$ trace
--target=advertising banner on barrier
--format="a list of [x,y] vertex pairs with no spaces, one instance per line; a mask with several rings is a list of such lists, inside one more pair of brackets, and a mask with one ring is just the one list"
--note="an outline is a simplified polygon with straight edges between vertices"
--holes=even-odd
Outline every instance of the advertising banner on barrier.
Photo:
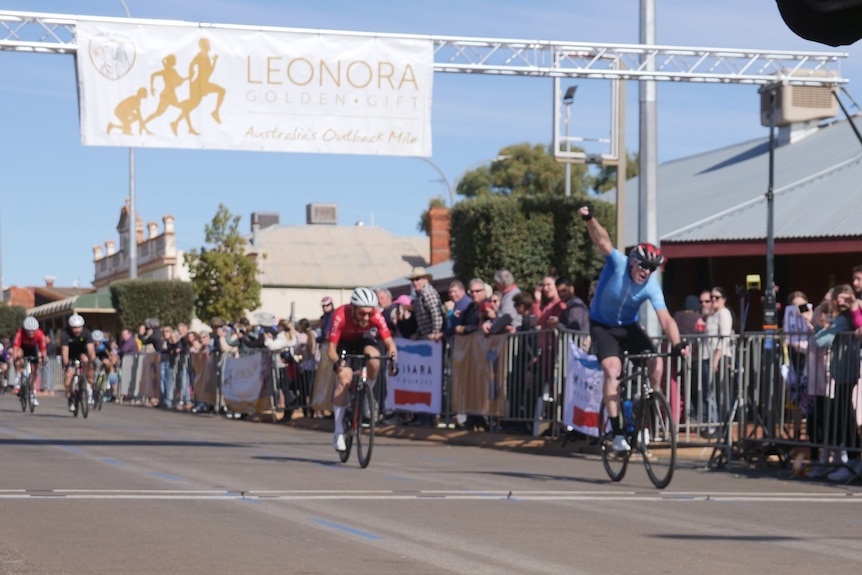
[[224,400],[228,410],[232,412],[257,413],[271,408],[271,354],[254,354],[237,358],[229,357],[225,362],[222,388]]
[[500,417],[505,415],[508,342],[508,336],[504,335],[485,336],[480,334],[458,336],[457,345],[453,346],[452,357],[451,406],[454,412],[466,412]]
[[182,23],[119,23],[80,19],[76,26],[81,138],[84,145],[210,149],[405,156],[430,156],[433,62],[433,40],[421,38],[404,38],[317,31],[231,28]]
[[160,399],[160,353],[144,353],[138,355],[139,359],[140,385],[137,396],[143,398],[148,398],[155,403]]
[[210,405],[216,405],[216,387],[215,383],[217,358],[208,354],[198,353],[191,356],[193,375],[192,387],[196,401]]
[[390,409],[437,414],[442,411],[442,342],[426,340],[414,340],[394,338],[398,352],[398,362],[399,374],[395,377],[387,376],[387,391],[386,408]]
[[603,373],[596,356],[588,354],[575,345],[574,340],[568,340],[568,347],[567,375],[565,391],[564,423],[573,427],[583,433],[594,437],[598,437],[598,414],[603,394]]

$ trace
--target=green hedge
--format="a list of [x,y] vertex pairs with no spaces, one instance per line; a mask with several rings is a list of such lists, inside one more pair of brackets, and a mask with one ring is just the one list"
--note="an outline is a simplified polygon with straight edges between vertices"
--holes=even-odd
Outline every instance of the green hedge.
[[26,308],[21,306],[10,306],[4,303],[0,305],[0,337],[7,337],[11,339],[15,334],[17,330],[21,327],[23,320],[26,316]]
[[[579,294],[585,297],[590,281],[597,276],[603,265],[603,259],[594,246],[576,209],[588,199],[582,196],[565,197],[540,195],[510,196],[497,195],[463,201],[455,205],[451,212],[451,245],[455,275],[465,281],[475,277],[483,278],[490,283],[495,271],[502,268],[510,270],[521,287],[538,284],[543,276],[551,272],[572,279]],[[615,236],[615,206],[590,197],[596,217],[608,231],[613,240]]]
[[182,322],[188,324],[192,321],[195,297],[194,289],[190,283],[177,280],[158,280],[137,279],[120,281],[110,284],[112,304],[117,313],[117,329],[128,327],[134,331],[148,318],[159,318],[161,325],[175,326]]

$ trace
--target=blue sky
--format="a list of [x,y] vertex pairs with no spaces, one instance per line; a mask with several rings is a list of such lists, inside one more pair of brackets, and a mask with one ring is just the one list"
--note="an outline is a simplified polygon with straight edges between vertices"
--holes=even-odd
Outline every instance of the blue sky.
[[[128,149],[80,145],[73,57],[0,52],[0,124],[3,128],[0,144],[0,233],[4,285],[43,285],[45,276],[55,276],[58,286],[89,286],[93,280],[92,246],[118,239],[115,227],[128,192]],[[361,219],[401,235],[419,235],[416,225],[430,198],[448,193],[434,168],[414,158],[146,149],[136,152],[136,192],[139,217],[160,223],[164,214],[175,215],[178,246],[186,251],[204,245],[204,229],[222,202],[241,219],[241,232],[248,233],[251,212],[279,212],[282,224],[304,224],[307,202],[337,203],[339,223],[347,226]],[[338,0],[322,3],[281,0],[125,0],[134,17],[252,25],[493,38],[638,43],[639,0],[515,2],[506,0],[362,1]],[[432,124],[433,160],[453,183],[469,167],[497,155],[501,148],[518,142],[549,144],[552,132],[551,79],[435,73]],[[850,52],[841,69],[855,98],[862,100],[853,81],[862,81],[862,46],[832,48],[800,39],[786,28],[772,0],[724,0],[720,2],[657,0],[657,43],[686,46]],[[759,123],[757,87],[658,83],[658,154],[662,162],[768,134]],[[598,80],[573,80],[579,87],[572,113],[572,136],[608,137],[608,82]],[[123,17],[120,0],[0,0],[0,10]],[[627,149],[637,148],[637,83],[628,82]]]

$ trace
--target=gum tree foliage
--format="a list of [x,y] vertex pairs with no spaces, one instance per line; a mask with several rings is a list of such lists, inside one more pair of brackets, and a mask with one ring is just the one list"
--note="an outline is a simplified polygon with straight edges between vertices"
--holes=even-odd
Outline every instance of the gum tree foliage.
[[189,268],[196,297],[194,306],[197,317],[206,322],[216,316],[229,320],[239,318],[247,310],[257,309],[260,305],[261,284],[257,279],[257,267],[255,261],[245,254],[246,241],[238,231],[240,216],[233,216],[224,205],[220,204],[218,210],[211,223],[205,227],[205,246],[191,251],[185,254],[185,261]]
[[0,302],[0,337],[7,337],[11,339],[15,334],[17,330],[21,327],[23,320],[26,316],[26,308],[19,306],[12,306],[5,302]]
[[[556,161],[548,149],[541,145],[531,145],[525,142],[501,149],[497,157],[502,158],[489,164],[467,172],[457,184],[456,194],[468,198],[478,198],[494,196],[548,195],[565,196],[565,165]],[[592,180],[585,165],[573,164],[571,168],[572,194],[586,194],[591,184]],[[421,214],[418,230],[428,233],[428,209]],[[445,207],[447,202],[441,197],[430,199],[429,207]]]
[[[617,166],[602,166],[593,179],[591,186],[599,194],[605,193],[616,188],[616,176]],[[627,153],[626,170],[626,181],[638,176],[639,153],[634,152],[632,153]]]
[[[458,183],[456,193],[467,198],[472,198],[496,195],[514,196],[529,195],[547,195],[563,197],[565,192],[565,164],[556,161],[548,148],[540,144],[534,145],[523,143],[506,147],[500,150],[498,157],[504,158],[469,172]],[[573,195],[584,195],[588,192],[591,182],[587,166],[582,164],[571,164],[571,190]]]

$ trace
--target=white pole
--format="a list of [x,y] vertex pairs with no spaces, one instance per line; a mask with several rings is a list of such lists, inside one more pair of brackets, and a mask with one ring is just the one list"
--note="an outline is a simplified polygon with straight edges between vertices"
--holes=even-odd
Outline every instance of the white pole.
[[[137,279],[137,240],[135,182],[135,149],[132,147],[129,148],[129,226],[127,247],[129,264],[129,279]],[[126,18],[131,18],[130,12],[124,0],[119,0],[126,14]]]
[[[638,241],[658,244],[657,220],[657,124],[656,82],[652,80],[639,81],[640,128],[639,139],[639,214]],[[644,45],[656,45],[656,23],[655,0],[640,0],[640,43]],[[641,315],[647,333],[654,337],[660,334],[657,317],[652,309]],[[647,54],[645,71],[655,70],[655,59]],[[620,150],[620,155],[624,154],[626,150]]]

